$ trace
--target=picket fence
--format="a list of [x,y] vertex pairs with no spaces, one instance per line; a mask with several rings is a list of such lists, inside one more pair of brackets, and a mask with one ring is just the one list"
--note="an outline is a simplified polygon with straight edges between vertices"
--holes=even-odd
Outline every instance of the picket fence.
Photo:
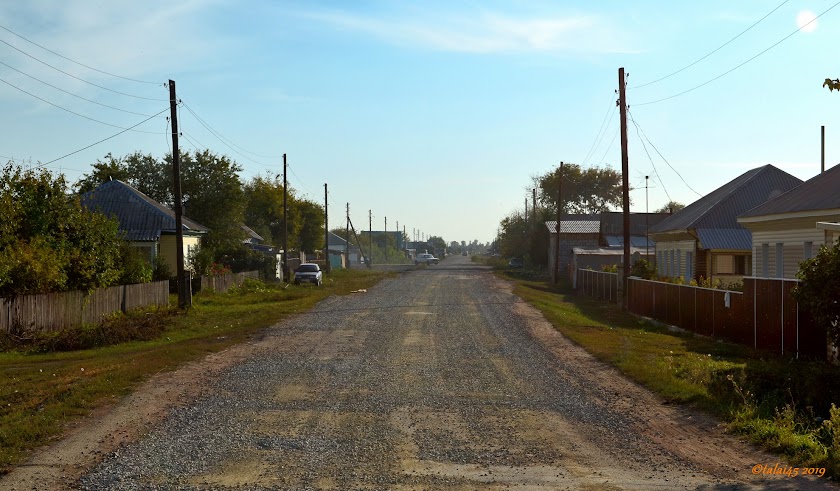
[[138,308],[152,306],[167,306],[169,302],[169,281],[160,281],[148,283],[116,286],[95,290],[87,295],[78,291],[21,296],[0,299],[0,331],[7,333],[44,332],[53,332],[85,324],[96,324],[105,316]]

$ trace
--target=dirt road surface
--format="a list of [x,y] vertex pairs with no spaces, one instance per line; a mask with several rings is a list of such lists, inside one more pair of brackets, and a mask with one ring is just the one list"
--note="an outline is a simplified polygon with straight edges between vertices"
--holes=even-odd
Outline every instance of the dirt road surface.
[[826,479],[753,475],[754,465],[786,465],[777,458],[756,450],[724,432],[714,420],[685,409],[670,406],[599,362],[555,331],[538,312],[512,294],[510,285],[458,255],[436,265],[386,280],[364,293],[327,299],[311,311],[267,329],[251,341],[170,374],[160,374],[119,405],[93,415],[65,438],[0,480],[0,489],[110,489],[455,490],[635,490],[836,489]]

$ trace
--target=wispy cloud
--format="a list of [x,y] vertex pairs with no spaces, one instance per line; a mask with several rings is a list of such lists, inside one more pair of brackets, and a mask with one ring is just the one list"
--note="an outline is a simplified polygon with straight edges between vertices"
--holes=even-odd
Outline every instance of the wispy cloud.
[[337,29],[360,32],[393,44],[414,46],[441,51],[486,54],[503,53],[604,54],[634,52],[627,44],[627,34],[603,17],[593,14],[578,14],[530,17],[488,11],[440,13],[434,15],[405,12],[390,14],[367,15],[341,10],[311,10],[297,13],[303,17],[330,25]]

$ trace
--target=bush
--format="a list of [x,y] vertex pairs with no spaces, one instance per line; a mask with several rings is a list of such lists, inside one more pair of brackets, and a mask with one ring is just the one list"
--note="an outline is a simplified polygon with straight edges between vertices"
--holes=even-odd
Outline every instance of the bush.
[[642,259],[635,262],[631,267],[629,274],[629,276],[633,276],[641,278],[648,280],[655,280],[657,276],[656,270],[650,262],[646,260]]
[[128,284],[147,283],[153,280],[153,270],[152,266],[138,249],[129,245],[127,242],[123,242],[120,247],[120,261],[122,266],[119,280],[119,284]]

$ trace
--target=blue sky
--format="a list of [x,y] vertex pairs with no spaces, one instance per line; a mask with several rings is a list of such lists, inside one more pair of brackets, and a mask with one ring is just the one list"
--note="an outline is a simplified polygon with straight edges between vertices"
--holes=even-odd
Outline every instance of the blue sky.
[[[651,210],[673,199],[687,204],[752,168],[770,163],[804,180],[820,172],[820,125],[826,125],[826,166],[840,161],[840,94],[821,87],[823,79],[840,77],[836,43],[840,14],[835,0],[716,0],[700,2],[627,1],[250,1],[214,0],[121,2],[32,0],[0,3],[0,99],[2,105],[0,159],[44,164],[75,182],[99,157],[141,152],[161,157],[170,150],[166,112],[127,132],[60,160],[54,160],[111,136],[168,108],[166,80],[175,79],[179,97],[186,104],[179,116],[182,149],[206,148],[231,157],[244,167],[243,179],[282,172],[281,154],[288,154],[290,184],[304,196],[323,202],[323,183],[330,183],[330,224],[342,222],[347,201],[356,227],[366,229],[368,210],[372,210],[375,230],[399,225],[452,240],[493,240],[500,219],[524,205],[533,177],[566,162],[620,169],[616,92],[619,66],[629,73],[627,97],[633,119],[628,133],[632,211],[645,211],[644,175],[650,175],[649,206]],[[825,15],[774,47],[772,46],[824,11]],[[88,69],[34,45],[14,33],[97,71]],[[661,81],[647,85],[681,69],[707,55],[705,59]],[[712,54],[708,55],[766,16],[764,20]]]

